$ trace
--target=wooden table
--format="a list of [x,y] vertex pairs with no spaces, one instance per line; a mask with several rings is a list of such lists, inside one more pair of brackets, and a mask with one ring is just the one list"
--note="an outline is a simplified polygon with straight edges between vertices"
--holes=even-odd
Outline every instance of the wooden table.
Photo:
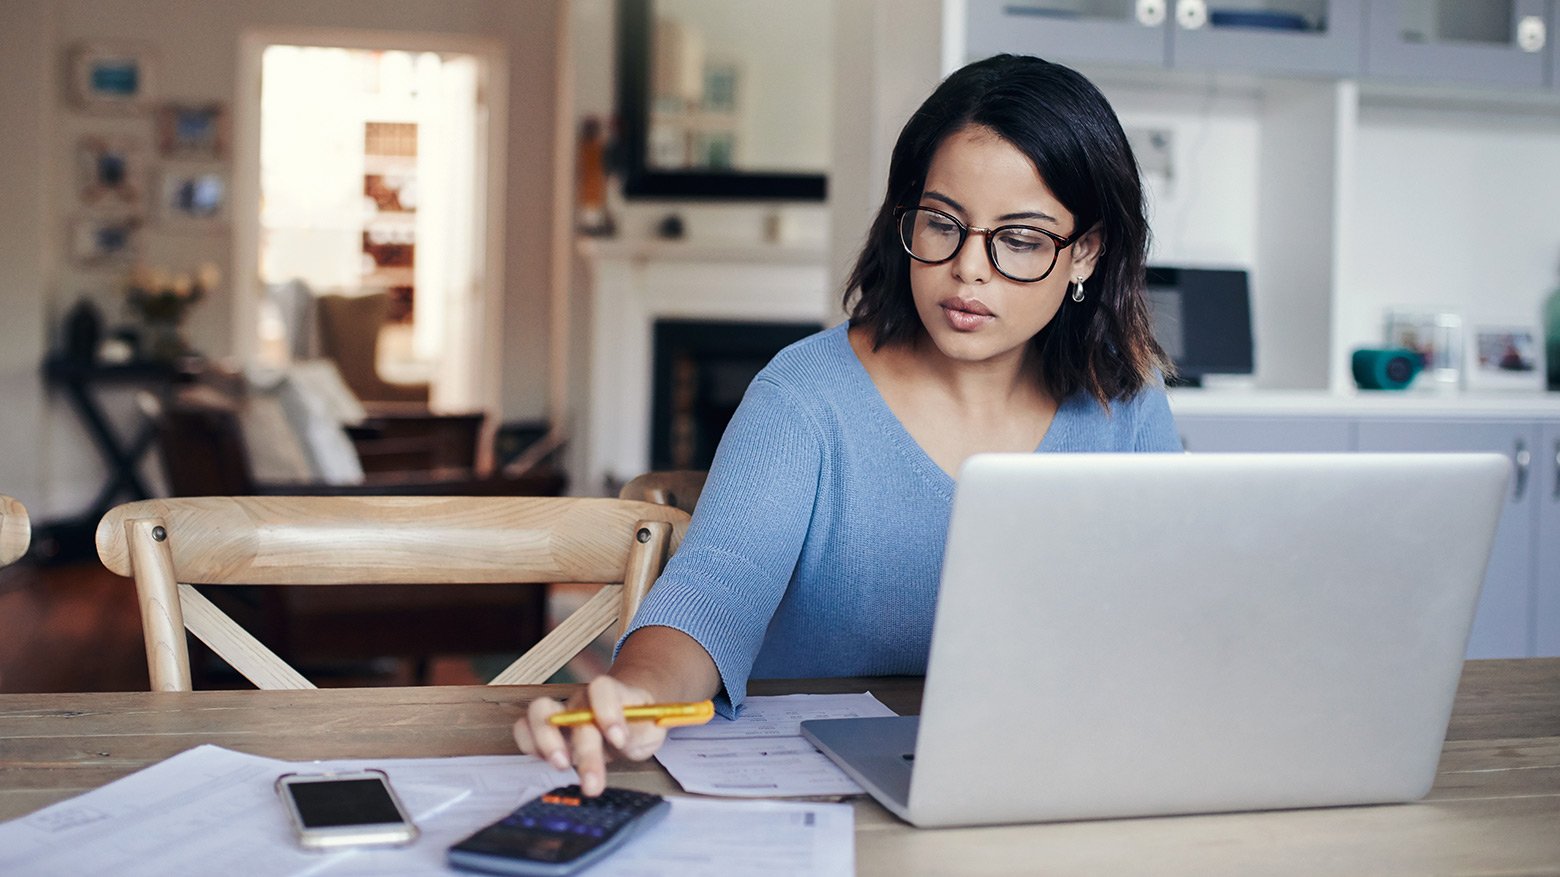
[[[1436,784],[1425,802],[1403,805],[965,829],[915,830],[897,820],[869,799],[856,800],[858,873],[870,875],[1069,873],[1194,874],[1560,874],[1560,663],[1560,659],[1470,662],[1465,670]],[[512,753],[510,726],[528,700],[549,687],[445,687],[266,692],[0,694],[0,819],[8,819],[93,788],[202,742],[286,760]],[[919,711],[920,679],[865,679],[755,683],[754,693],[870,691],[902,714]],[[612,783],[661,792],[676,791],[669,777],[654,762],[614,767]]]

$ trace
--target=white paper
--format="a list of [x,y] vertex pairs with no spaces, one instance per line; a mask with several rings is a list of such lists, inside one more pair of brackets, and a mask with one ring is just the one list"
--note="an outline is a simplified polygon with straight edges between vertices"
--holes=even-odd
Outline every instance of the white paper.
[[[0,875],[58,875],[111,874],[120,877],[209,874],[406,877],[453,874],[445,859],[445,849],[547,789],[578,781],[574,771],[557,771],[536,758],[516,755],[410,759],[368,759],[297,763],[253,756],[208,745],[197,747],[95,790],[0,825]],[[854,818],[849,806],[816,803],[725,801],[672,798],[672,810],[665,820],[590,870],[592,875],[674,875],[678,877],[802,874],[850,875],[854,866]],[[366,767],[384,769],[422,833],[411,846],[318,853],[300,850],[272,785],[283,772],[342,771]]]
[[863,789],[800,735],[800,721],[816,719],[876,717],[897,715],[869,693],[820,695],[808,694],[747,698],[737,720],[717,717],[705,725],[674,728],[656,757],[686,792],[731,797],[773,797],[862,795]]
[[[288,771],[333,769],[329,763],[303,766],[205,745],[187,751],[113,783],[0,825],[0,874],[54,875],[107,874],[126,877],[178,874],[296,874],[310,872],[339,853],[314,853],[300,849],[273,786],[277,776]],[[464,788],[391,774],[391,782],[416,823],[469,794]]]
[[586,872],[592,877],[649,877],[656,874],[671,877],[791,877],[796,874],[823,877],[849,877],[854,874],[854,825],[852,808],[846,804],[716,800],[674,797],[670,814],[662,822]]

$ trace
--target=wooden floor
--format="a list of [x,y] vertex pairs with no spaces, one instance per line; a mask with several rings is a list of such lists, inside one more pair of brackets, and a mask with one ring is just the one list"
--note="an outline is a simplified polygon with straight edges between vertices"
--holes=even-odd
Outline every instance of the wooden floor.
[[148,680],[134,589],[130,581],[114,575],[95,562],[41,567],[26,562],[0,570],[0,692],[126,691],[147,688]]
[[[26,562],[0,569],[0,692],[24,693],[145,690],[149,685],[134,587],[130,580],[114,575],[96,562],[41,566]],[[480,684],[507,664],[504,655],[482,660],[454,656],[429,662],[427,684]],[[412,668],[399,661],[352,669],[334,677],[311,676],[320,686],[389,685],[416,684]],[[580,657],[570,667],[574,677],[595,675],[605,664],[599,653]],[[554,593],[554,603],[578,603],[584,597],[566,591]],[[242,680],[235,680],[234,687],[244,687]]]

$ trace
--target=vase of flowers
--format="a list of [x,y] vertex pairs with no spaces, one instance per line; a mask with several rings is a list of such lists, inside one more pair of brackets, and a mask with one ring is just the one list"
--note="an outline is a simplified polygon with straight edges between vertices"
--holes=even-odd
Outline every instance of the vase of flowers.
[[208,263],[193,274],[187,273],[171,274],[161,269],[138,266],[132,273],[126,287],[126,305],[142,326],[141,351],[145,358],[167,362],[193,352],[183,335],[182,326],[189,311],[215,289],[219,276],[216,267]]

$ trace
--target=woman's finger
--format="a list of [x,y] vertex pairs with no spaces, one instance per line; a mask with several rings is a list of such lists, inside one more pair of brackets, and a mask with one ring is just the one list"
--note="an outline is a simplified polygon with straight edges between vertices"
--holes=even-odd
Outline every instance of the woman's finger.
[[653,755],[665,741],[668,729],[658,726],[652,722],[634,722],[629,724],[628,739],[625,745],[619,748],[623,757],[636,761],[644,761]]
[[611,676],[599,676],[588,684],[586,690],[589,706],[595,717],[595,725],[615,749],[622,749],[628,742],[627,723],[623,715],[623,685]]
[[569,746],[561,729],[548,723],[548,717],[563,710],[563,705],[551,698],[538,698],[529,704],[526,717],[515,724],[514,735],[521,751],[536,755],[544,759],[556,769],[568,769],[570,762]]
[[605,755],[602,736],[598,728],[591,723],[575,727],[572,732],[571,739],[574,766],[580,777],[580,788],[585,795],[592,796],[599,795],[605,788]]

